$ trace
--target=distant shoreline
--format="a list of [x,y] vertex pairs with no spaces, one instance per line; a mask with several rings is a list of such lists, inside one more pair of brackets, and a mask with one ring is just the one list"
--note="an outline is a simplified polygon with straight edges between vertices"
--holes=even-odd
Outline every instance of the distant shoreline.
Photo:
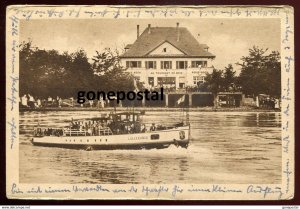
[[[134,108],[124,107],[119,107],[115,108],[113,107],[99,108],[91,107],[93,108],[87,107],[60,107],[62,108],[56,107],[45,107],[41,108],[19,108],[20,112],[35,111],[41,112],[52,111],[104,111],[104,112],[117,110],[118,111],[126,111],[131,110]],[[188,108],[184,108],[186,111],[188,110],[191,112],[280,112],[280,110],[278,109],[267,109],[250,107],[246,107],[228,108],[222,107],[215,109],[212,108],[214,107],[192,107]],[[183,108],[179,108],[161,107],[135,107],[134,110],[137,111],[153,111],[159,112],[166,111],[171,112],[178,111],[182,111],[183,109]]]

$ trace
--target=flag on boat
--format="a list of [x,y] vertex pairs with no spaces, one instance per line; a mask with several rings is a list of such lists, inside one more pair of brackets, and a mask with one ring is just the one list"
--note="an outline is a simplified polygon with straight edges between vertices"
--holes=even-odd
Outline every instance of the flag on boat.
[[177,100],[177,104],[179,105],[183,103],[184,103],[185,99],[185,95],[184,95]]

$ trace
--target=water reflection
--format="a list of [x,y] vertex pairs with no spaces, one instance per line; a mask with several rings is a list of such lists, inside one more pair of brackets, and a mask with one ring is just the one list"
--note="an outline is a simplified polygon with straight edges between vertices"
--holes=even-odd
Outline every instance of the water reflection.
[[[61,111],[57,112],[28,112],[20,113],[20,182],[25,183],[109,183],[117,184],[130,183],[202,183],[280,183],[281,179],[281,113],[233,113],[211,112],[190,112],[192,141],[191,146],[187,149],[173,147],[163,150],[133,150],[96,151],[88,152],[81,150],[73,150],[32,146],[29,142],[33,128],[39,121],[42,127],[67,125],[71,118],[78,119],[88,117],[96,117],[101,113],[91,112],[82,112]],[[145,123],[164,123],[171,124],[180,121],[181,113],[173,112],[147,112],[143,119]]]

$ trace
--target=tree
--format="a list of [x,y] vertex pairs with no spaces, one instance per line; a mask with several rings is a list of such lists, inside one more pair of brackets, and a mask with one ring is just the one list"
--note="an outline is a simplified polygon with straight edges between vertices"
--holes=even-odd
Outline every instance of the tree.
[[235,90],[236,77],[235,74],[236,73],[233,69],[232,63],[231,65],[230,63],[225,69],[223,75],[223,87],[225,91],[230,91]]
[[101,52],[96,51],[96,55],[92,58],[93,62],[92,66],[94,70],[95,74],[99,75],[103,75],[111,72],[116,69],[123,69],[120,62],[119,54],[117,50],[116,49],[114,53],[110,48],[106,48],[103,52],[99,53]]
[[251,49],[249,49],[249,55],[241,58],[242,63],[236,63],[241,66],[241,71],[240,75],[238,79],[238,84],[242,87],[242,91],[247,94],[251,95],[256,96],[260,94],[267,94],[272,96],[279,97],[281,93],[281,68],[280,57],[279,52],[274,51],[268,55],[266,54],[269,49],[261,49],[255,46]]
[[205,82],[204,84],[207,89],[211,92],[212,92],[214,99],[214,106],[216,109],[218,104],[217,101],[217,97],[218,93],[224,89],[223,84],[224,83],[222,75],[224,73],[220,70],[213,69],[213,71],[211,74],[207,74],[205,78]]
[[[92,58],[93,62],[92,66],[95,74],[97,78],[96,77],[98,87],[101,87],[102,90],[109,91],[131,91],[135,89],[134,83],[134,79],[133,75],[127,72],[125,68],[121,64],[118,50],[114,52],[108,48],[101,52],[96,51],[97,55]],[[141,88],[141,84],[139,84],[140,89]]]
[[48,51],[39,49],[36,47],[32,47],[31,42],[23,42],[20,46],[20,50],[19,54],[20,60],[20,96],[28,93],[36,97],[43,98],[50,96],[61,96],[65,94],[65,91],[61,91],[61,82],[66,76],[70,60],[71,60],[70,56],[67,54],[60,55],[57,51],[53,50]]
[[70,54],[67,51],[61,54],[55,50],[45,50],[33,47],[31,41],[27,42],[23,42],[20,46],[20,95],[29,94],[39,98],[46,98],[49,96],[54,97],[58,96],[64,98],[72,97],[76,96],[78,91],[94,91],[98,90],[107,91],[120,91],[118,90],[129,91],[135,89],[134,82],[134,78],[131,74],[127,73],[121,65],[118,52],[113,52],[109,49],[107,49],[102,52],[97,52],[97,55],[93,59],[93,64],[90,63],[84,50],[80,49],[75,52]]
[[214,99],[214,107],[217,108],[217,96],[219,92],[224,91],[233,91],[237,89],[235,89],[236,83],[236,79],[235,73],[236,73],[233,69],[233,68],[232,64],[230,64],[223,70],[216,70],[215,68],[211,74],[206,74],[205,81],[199,88],[203,91],[207,91],[212,92]]
[[65,78],[64,83],[62,84],[67,91],[68,89],[68,94],[74,96],[76,95],[78,91],[83,90],[85,91],[94,90],[95,86],[94,72],[91,65],[88,60],[86,52],[82,49],[80,49],[75,52],[70,54],[71,60],[69,63],[67,74]]

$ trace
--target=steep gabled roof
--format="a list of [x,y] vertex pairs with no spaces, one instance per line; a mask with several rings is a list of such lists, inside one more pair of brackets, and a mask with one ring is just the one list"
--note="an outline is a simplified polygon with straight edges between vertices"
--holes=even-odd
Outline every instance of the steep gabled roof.
[[162,43],[160,43],[152,49],[145,55],[149,56],[153,56],[150,54],[162,45],[162,44],[167,43],[174,47],[179,51],[186,55],[186,53],[180,49],[175,46],[167,40],[163,41]]
[[[168,42],[181,51],[184,52],[184,55],[178,55],[176,56],[189,57],[208,57],[213,58],[216,56],[206,50],[209,47],[205,44],[199,44],[197,40],[193,36],[185,27],[151,27],[149,35],[147,27],[143,32],[138,38],[130,47],[121,57],[125,58],[136,57],[148,57],[149,52],[150,52],[159,46],[163,43],[167,41]],[[177,41],[178,31],[179,33],[179,41]],[[163,57],[168,56],[166,55],[162,55]],[[155,55],[159,57],[161,55]]]
[[125,49],[129,49],[132,45],[133,44],[127,44],[125,47]]

